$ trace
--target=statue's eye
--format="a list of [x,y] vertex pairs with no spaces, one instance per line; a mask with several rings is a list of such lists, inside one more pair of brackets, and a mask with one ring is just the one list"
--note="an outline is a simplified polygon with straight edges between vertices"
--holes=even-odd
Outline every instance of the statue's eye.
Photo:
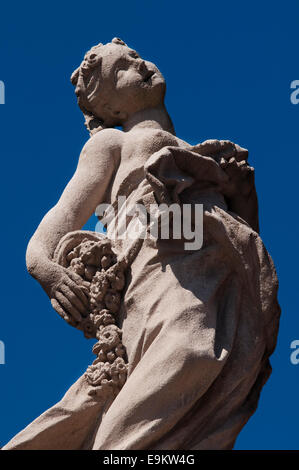
[[140,58],[139,54],[135,51],[130,51],[129,54],[129,56],[135,59],[139,59]]

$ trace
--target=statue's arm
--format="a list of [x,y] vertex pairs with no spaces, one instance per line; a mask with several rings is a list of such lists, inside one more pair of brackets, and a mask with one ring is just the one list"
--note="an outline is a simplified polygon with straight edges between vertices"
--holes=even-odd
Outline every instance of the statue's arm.
[[241,161],[237,161],[234,157],[224,163],[223,167],[230,178],[231,184],[231,194],[227,194],[227,198],[229,209],[237,214],[242,218],[259,234],[258,202],[254,178],[254,171],[253,167],[249,166],[245,160]]
[[224,193],[228,203],[228,209],[234,212],[242,218],[257,232],[259,232],[258,207],[258,201],[255,186],[254,173],[254,169],[248,165],[248,151],[238,145],[226,140],[209,139],[192,148],[201,155],[212,156],[218,162],[229,178]]
[[50,298],[53,306],[58,312],[62,316],[71,323],[79,320],[87,305],[87,300],[82,289],[77,286],[80,279],[52,261],[54,251],[60,239],[67,233],[71,231],[81,229],[93,213],[98,204],[102,203],[109,184],[119,164],[121,143],[121,132],[113,129],[108,129],[102,131],[91,138],[84,147],[81,153],[76,171],[63,192],[57,204],[45,215],[28,245],[26,256],[26,262],[28,271],[42,286]]

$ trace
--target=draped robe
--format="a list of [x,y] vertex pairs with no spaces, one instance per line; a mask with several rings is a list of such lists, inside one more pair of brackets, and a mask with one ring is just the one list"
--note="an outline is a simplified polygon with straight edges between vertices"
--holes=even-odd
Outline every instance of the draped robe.
[[[241,429],[256,409],[261,391],[271,372],[269,358],[275,348],[280,312],[277,300],[277,279],[274,265],[259,236],[244,220],[229,210],[223,194],[227,176],[215,159],[198,154],[195,147],[188,150],[174,147],[166,147],[152,155],[133,184],[123,184],[119,195],[126,196],[129,204],[141,203],[148,207],[150,203],[203,204],[203,244],[199,250],[185,250],[184,240],[144,239],[130,267],[119,319],[128,358],[129,369],[127,381],[113,402],[104,405],[88,393],[90,387],[84,375],[69,389],[61,401],[45,412],[10,441],[3,449],[231,449]],[[132,241],[123,239],[118,246],[120,254]]]

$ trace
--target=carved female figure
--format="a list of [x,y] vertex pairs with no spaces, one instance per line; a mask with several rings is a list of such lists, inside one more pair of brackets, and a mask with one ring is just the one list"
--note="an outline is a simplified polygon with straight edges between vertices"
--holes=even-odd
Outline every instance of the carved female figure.
[[[8,443],[4,449],[231,449],[236,437],[256,408],[261,388],[270,375],[269,358],[275,347],[280,311],[276,298],[277,282],[274,266],[258,234],[257,202],[252,168],[247,163],[248,154],[246,150],[228,141],[209,140],[193,147],[177,137],[164,104],[165,80],[155,65],[144,60],[121,40],[115,38],[110,44],[96,46],[89,51],[71,79],[91,137],[82,150],[76,171],[57,203],[44,217],[29,244],[27,252],[27,268],[46,291],[54,308],[65,321],[81,329],[90,309],[90,282],[96,271],[84,271],[84,258],[101,255],[102,270],[116,266],[113,256],[119,258],[118,271],[113,270],[115,288],[108,310],[95,317],[102,329],[109,324],[108,343],[122,331],[122,342],[110,356],[98,348],[100,357],[89,374],[82,376],[56,405],[44,413]],[[102,242],[95,248],[85,240],[85,251],[73,243],[68,267],[55,258],[58,244],[73,232],[75,237],[100,203],[113,203],[122,195],[131,205],[142,202],[146,208],[151,203],[203,204],[203,246],[199,249],[186,251],[183,239],[144,238],[129,259],[121,256],[129,251],[133,242],[125,238],[114,243],[112,251]],[[92,392],[98,388],[92,378],[98,364],[112,364],[119,355],[117,374],[127,367],[128,377],[111,397]],[[118,302],[116,325],[112,325],[113,302]],[[97,280],[101,285],[99,296],[107,279],[98,274]],[[111,237],[108,224],[107,241]]]

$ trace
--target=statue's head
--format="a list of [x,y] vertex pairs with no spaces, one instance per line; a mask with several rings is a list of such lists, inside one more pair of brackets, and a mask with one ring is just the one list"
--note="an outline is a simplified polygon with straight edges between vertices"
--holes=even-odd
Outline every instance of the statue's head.
[[165,81],[161,73],[153,63],[143,60],[134,50],[130,48],[120,39],[114,38],[111,43],[97,45],[87,52],[79,68],[75,70],[71,77],[71,81],[75,87],[78,103],[85,117],[86,126],[91,134],[107,127],[121,126],[129,117],[137,112],[147,108],[153,108],[163,104],[165,92]]

